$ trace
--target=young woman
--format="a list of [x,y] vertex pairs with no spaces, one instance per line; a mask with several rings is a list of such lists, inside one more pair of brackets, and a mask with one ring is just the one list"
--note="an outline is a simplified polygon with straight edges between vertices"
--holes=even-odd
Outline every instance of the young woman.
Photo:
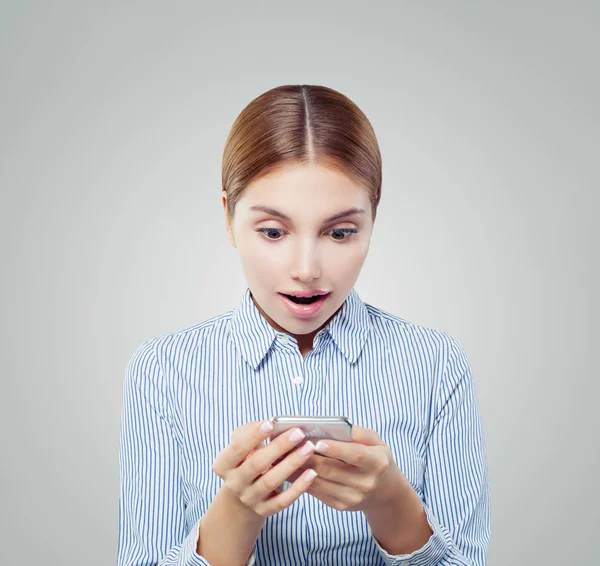
[[[224,150],[222,202],[228,239],[238,251],[248,286],[237,308],[192,327],[146,340],[132,356],[125,377],[121,436],[118,565],[372,565],[483,566],[490,536],[490,499],[482,426],[470,365],[461,342],[452,335],[413,323],[363,302],[353,288],[366,258],[381,193],[382,166],[378,144],[369,120],[354,103],[337,91],[317,85],[275,87],[253,100],[234,122]],[[353,425],[352,442],[307,440],[298,429],[268,441],[274,415],[347,416]]]

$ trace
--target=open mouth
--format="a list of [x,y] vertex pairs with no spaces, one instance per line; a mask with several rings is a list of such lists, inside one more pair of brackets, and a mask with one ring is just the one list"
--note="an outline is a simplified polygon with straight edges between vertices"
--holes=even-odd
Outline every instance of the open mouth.
[[294,295],[283,295],[285,296],[295,303],[298,304],[306,305],[311,304],[322,298],[326,297],[326,295],[314,295],[316,296],[302,298],[293,296]]

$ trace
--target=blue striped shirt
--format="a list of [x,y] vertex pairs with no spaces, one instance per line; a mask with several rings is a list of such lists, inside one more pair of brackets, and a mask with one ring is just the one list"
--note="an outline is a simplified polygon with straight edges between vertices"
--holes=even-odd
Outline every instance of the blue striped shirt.
[[247,287],[237,308],[186,329],[158,336],[141,343],[128,362],[125,375],[120,444],[120,474],[118,566],[149,565],[174,566],[209,565],[208,561],[196,553],[200,520],[224,481],[211,470],[217,454],[230,442],[232,430],[248,422],[265,420],[276,415],[345,415],[355,424],[375,430],[392,451],[395,461],[420,497],[433,533],[427,544],[410,554],[390,555],[378,544],[362,512],[339,512],[306,493],[285,510],[267,518],[256,543],[250,564],[261,565],[306,565],[483,566],[490,537],[490,497],[482,424],[470,365],[462,344],[453,335],[406,321],[362,301],[354,288],[327,326],[316,334],[313,348],[303,359],[295,337],[275,330],[259,312]]

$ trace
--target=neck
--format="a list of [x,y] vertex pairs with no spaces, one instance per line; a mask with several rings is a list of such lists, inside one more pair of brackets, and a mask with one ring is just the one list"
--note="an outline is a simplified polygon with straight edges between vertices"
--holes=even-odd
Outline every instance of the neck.
[[267,321],[276,331],[290,334],[296,338],[300,352],[303,357],[310,351],[313,349],[314,338],[318,332],[326,326],[337,313],[337,311],[323,323],[320,327],[309,333],[300,335],[293,334],[283,328],[275,322],[272,318],[268,316],[256,301],[251,292],[249,295],[259,311]]

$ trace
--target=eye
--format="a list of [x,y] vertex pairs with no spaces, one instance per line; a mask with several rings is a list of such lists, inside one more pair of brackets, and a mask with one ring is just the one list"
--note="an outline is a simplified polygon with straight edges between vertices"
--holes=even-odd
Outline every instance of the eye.
[[273,234],[277,235],[282,232],[284,232],[283,230],[274,228],[262,228],[255,230],[258,232],[264,234],[267,239],[272,241],[276,241],[280,239],[281,238],[272,238],[267,234]]
[[[351,235],[359,232],[353,228],[339,228],[337,229],[329,230],[327,233],[332,235],[332,239],[338,242],[343,242],[349,240]],[[255,231],[263,234],[268,241],[276,241],[280,240],[282,235],[285,231],[281,229],[268,227],[266,228],[260,228]]]
[[357,230],[353,228],[342,228],[338,229],[334,229],[329,231],[332,235],[336,235],[341,237],[333,237],[334,240],[342,242],[350,239],[351,235],[357,233]]

